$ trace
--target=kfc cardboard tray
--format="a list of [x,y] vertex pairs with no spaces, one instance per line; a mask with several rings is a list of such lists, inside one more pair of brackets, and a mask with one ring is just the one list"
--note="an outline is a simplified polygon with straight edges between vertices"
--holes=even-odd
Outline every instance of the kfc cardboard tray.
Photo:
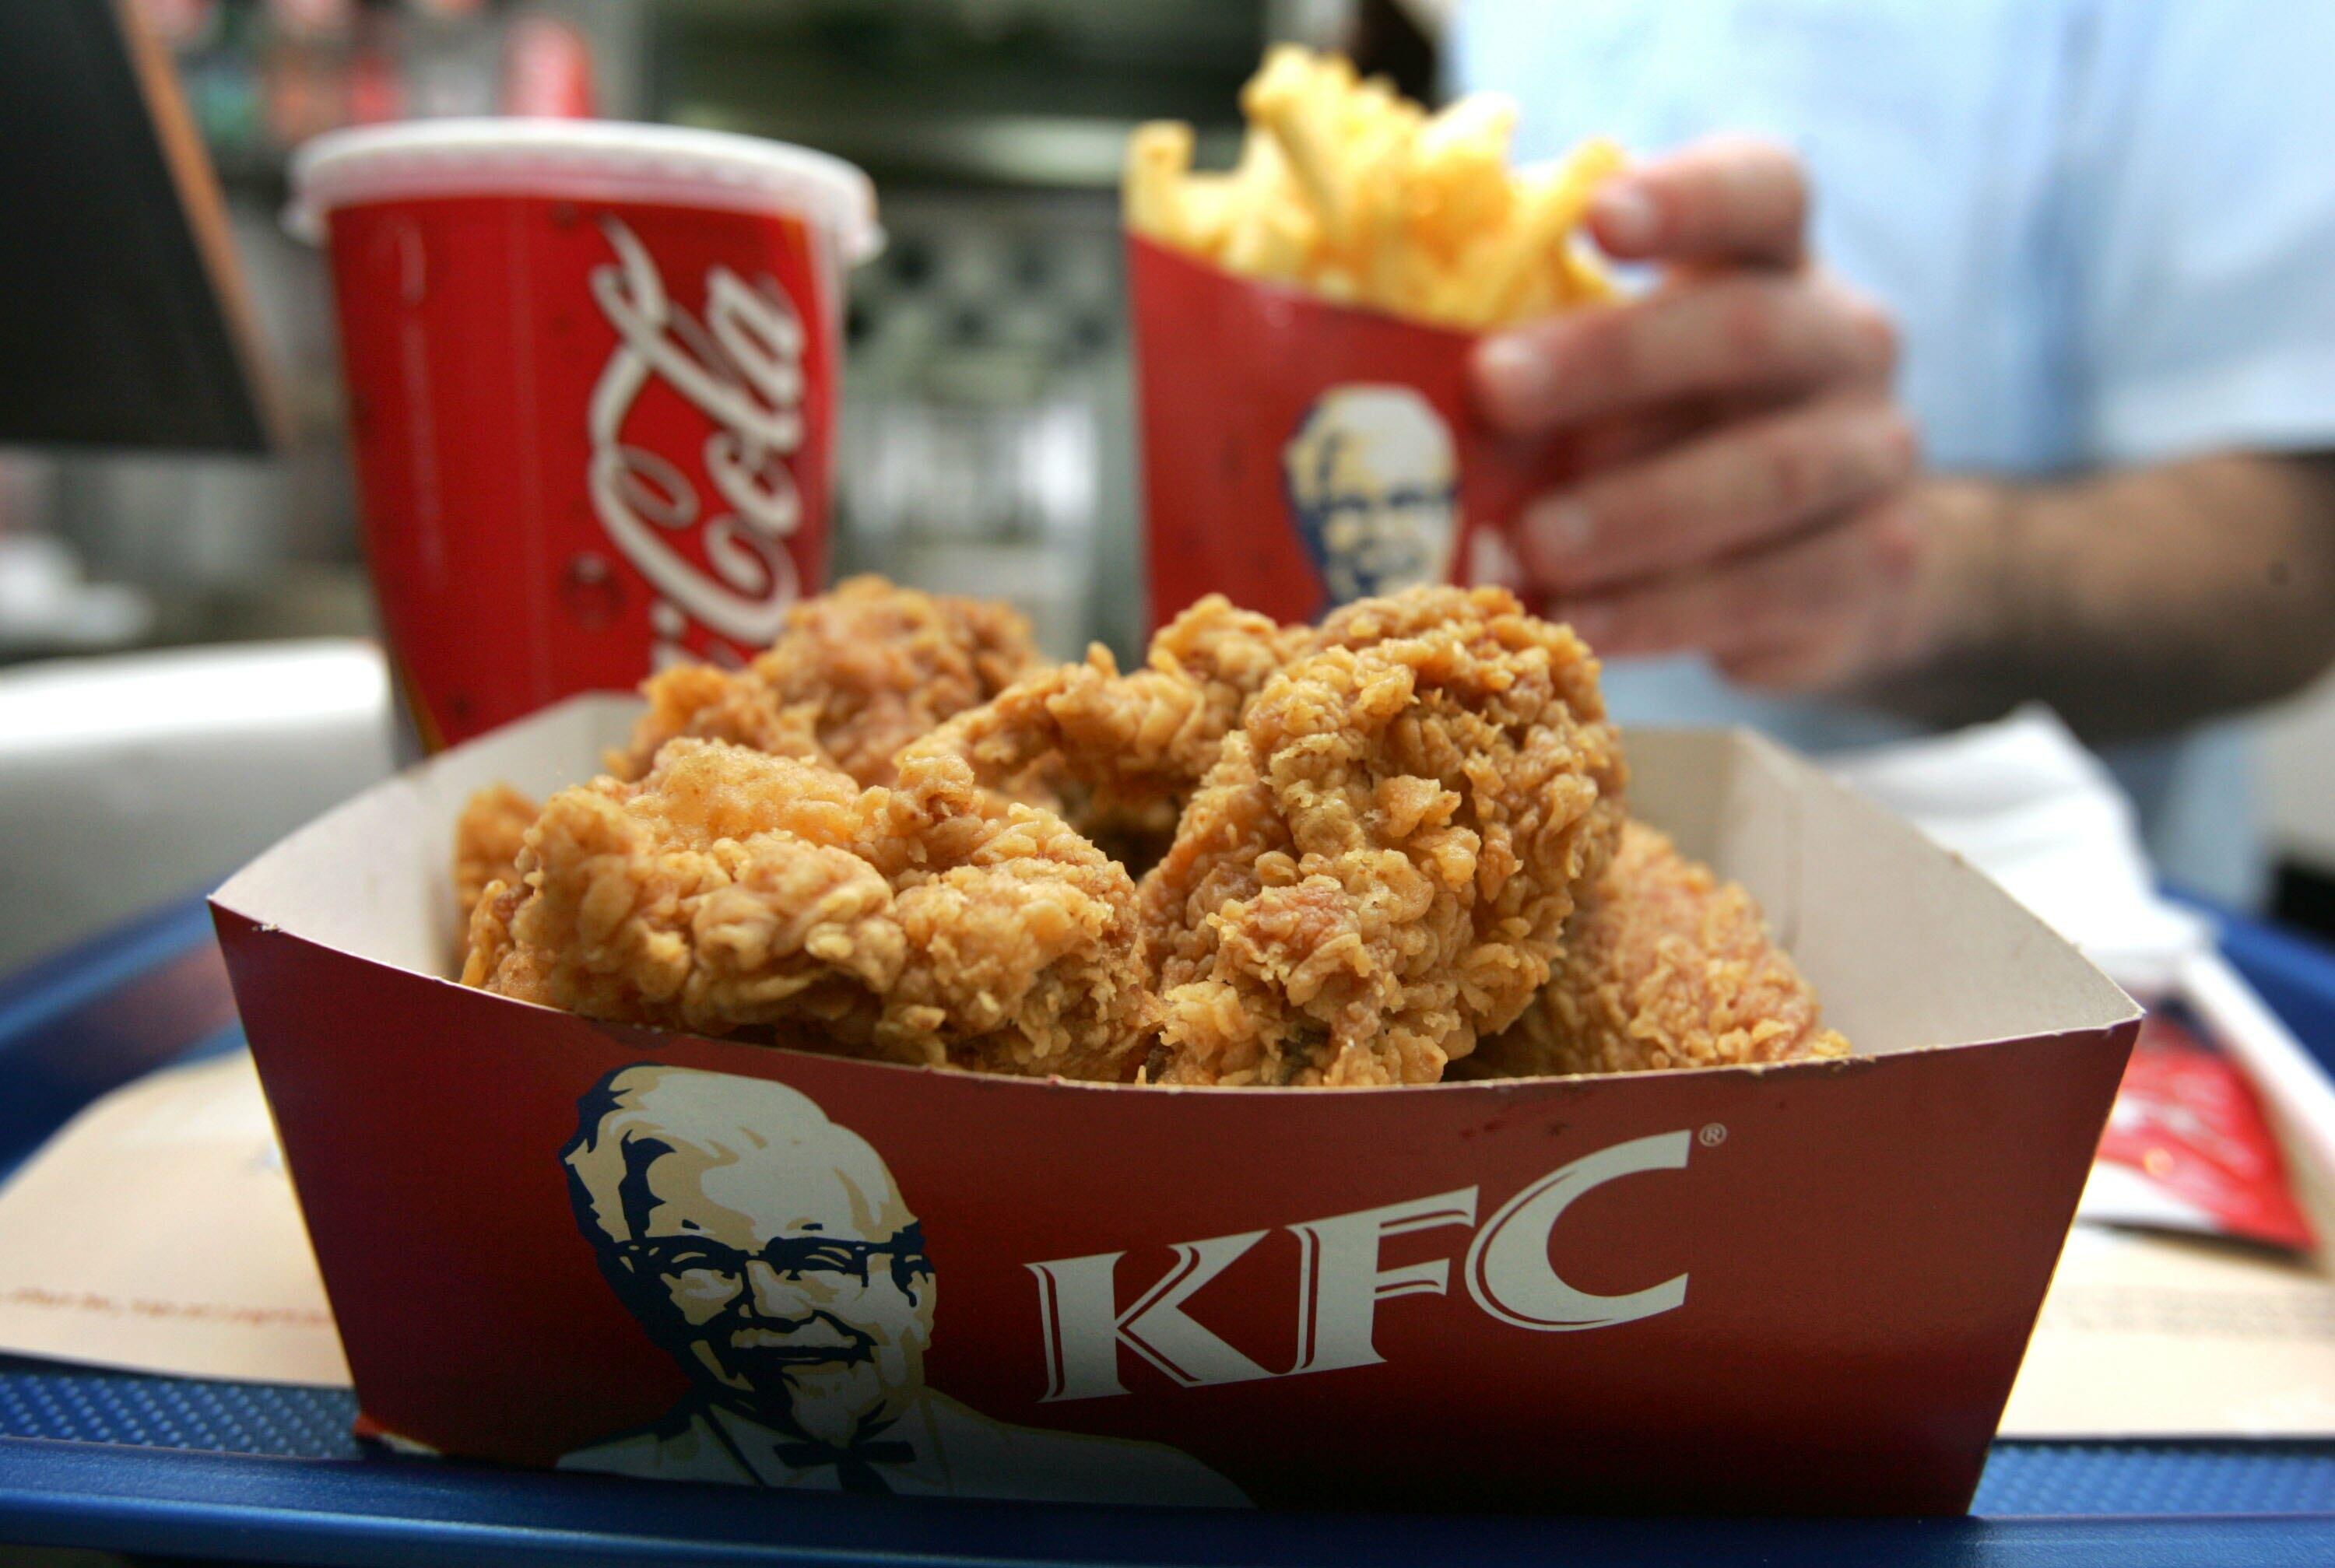
[[1864,1058],[1632,1076],[1349,1090],[1169,1089],[1000,1079],[853,1060],[600,1023],[457,985],[448,860],[452,820],[470,789],[499,778],[539,791],[589,774],[636,711],[628,700],[585,696],[452,751],[360,797],[283,842],[214,895],[219,934],[362,1399],[363,1428],[415,1449],[515,1462],[790,1487],[1169,1503],[1572,1509],[1946,1512],[1966,1507],[2068,1227],[2138,1021],[2122,992],[1981,876],[1773,747],[1739,732],[1633,736],[1636,808],[1755,892]]

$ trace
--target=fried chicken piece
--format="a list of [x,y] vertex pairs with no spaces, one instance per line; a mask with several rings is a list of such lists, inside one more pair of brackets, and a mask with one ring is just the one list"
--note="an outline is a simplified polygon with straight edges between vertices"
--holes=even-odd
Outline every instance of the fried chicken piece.
[[1191,605],[1154,634],[1147,651],[1147,667],[1179,672],[1208,686],[1216,702],[1232,705],[1227,725],[1237,721],[1239,709],[1292,659],[1311,650],[1314,631],[1303,625],[1284,626],[1257,613],[1238,609],[1222,595],[1211,594]]
[[1141,888],[1146,950],[1164,1005],[1163,1033],[1147,1076],[1167,1084],[1352,1085],[1434,1082],[1483,1035],[1508,1026],[1545,982],[1578,892],[1602,869],[1619,828],[1624,768],[1597,688],[1595,661],[1570,631],[1530,616],[1504,591],[1407,595],[1385,613],[1413,634],[1326,648],[1295,662],[1257,693],[1184,815],[1175,843]]
[[[1339,609],[1321,626],[1276,625],[1264,616],[1236,609],[1220,595],[1206,595],[1159,632],[1150,644],[1148,664],[1192,673],[1210,683],[1209,721],[1226,729],[1269,679],[1293,660],[1332,646],[1360,648],[1417,632],[1468,614],[1467,588],[1426,586],[1395,597],[1358,601]],[[1158,862],[1172,840],[1181,808],[1197,785],[1201,769],[1182,779],[1172,767],[1163,773],[1175,785],[1160,799],[1081,800],[1068,813],[1075,824],[1138,876]],[[1099,755],[1113,756],[1114,735],[1106,731],[1094,749]],[[1214,754],[1202,745],[1183,753],[1187,760]]]
[[464,982],[598,1018],[718,1034],[740,1031],[848,1054],[993,1071],[1118,1080],[1133,1075],[1154,1021],[1157,1003],[1140,980],[1134,888],[1127,874],[1052,814],[981,789],[962,760],[940,755],[903,762],[893,786],[862,788],[839,771],[722,742],[682,739],[667,743],[642,780],[601,779],[553,795],[525,838],[518,886],[494,888],[474,914]]
[[539,809],[532,799],[506,783],[499,783],[474,792],[457,820],[453,862],[453,879],[459,913],[466,923],[489,886],[496,882],[517,883],[515,864],[525,834]]
[[512,880],[491,881],[483,890],[469,915],[462,982],[544,1006],[557,1006],[547,982],[543,956],[531,949],[522,951],[511,930],[513,918],[533,893],[515,866]]
[[1041,663],[1026,619],[1007,605],[897,587],[877,576],[853,577],[791,609],[780,639],[742,671],[733,673],[703,664],[675,666],[654,676],[642,687],[651,704],[625,751],[610,756],[610,769],[620,778],[639,778],[665,741],[679,736],[730,740],[764,752],[829,764],[864,784],[890,783],[895,752],[954,713],[982,704]]
[[1564,953],[1549,984],[1511,1028],[1485,1042],[1468,1064],[1468,1076],[1512,1077],[1714,1066],[1846,1055],[1850,1047],[1838,1033],[1821,1027],[1818,1000],[1785,952],[1771,942],[1756,903],[1739,884],[1720,882],[1709,869],[1680,855],[1665,835],[1634,821],[1625,828],[1618,851],[1566,931]]
[[1311,652],[1340,647],[1360,650],[1385,642],[1419,636],[1458,623],[1468,623],[1522,608],[1505,590],[1426,584],[1395,595],[1355,600],[1331,610],[1314,628],[1295,628],[1301,650]]
[[1282,665],[1296,634],[1213,595],[1188,609],[1153,638],[1144,668],[1122,674],[1109,650],[1095,644],[1085,661],[1030,673],[982,705],[959,713],[905,750],[899,760],[916,755],[954,755],[968,761],[983,785],[997,787],[1042,767],[1086,788],[1101,802],[1129,807],[1187,797],[1216,760],[1225,735],[1238,722],[1243,705]]
[[964,711],[902,751],[900,760],[917,755],[952,755],[965,759],[983,785],[1025,793],[1038,780],[1064,800],[1067,818],[1127,864],[1147,866],[1164,851],[1183,803],[1215,760],[1246,702],[1278,671],[1306,632],[1235,607],[1220,595],[1210,595],[1187,609],[1153,637],[1144,668],[1122,674],[1109,651],[1097,644],[1083,662],[1028,673],[982,706]]

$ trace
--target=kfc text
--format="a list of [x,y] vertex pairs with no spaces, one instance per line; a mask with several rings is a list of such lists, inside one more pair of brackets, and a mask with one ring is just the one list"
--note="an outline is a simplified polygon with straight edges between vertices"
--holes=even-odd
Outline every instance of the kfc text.
[[[1117,1352],[1122,1344],[1182,1387],[1197,1387],[1371,1365],[1383,1360],[1371,1341],[1379,1302],[1415,1293],[1446,1294],[1451,1264],[1447,1257],[1381,1268],[1381,1244],[1387,1237],[1448,1226],[1477,1226],[1478,1188],[1470,1186],[1422,1198],[1293,1224],[1301,1246],[1298,1354],[1284,1371],[1268,1369],[1183,1312],[1184,1304],[1267,1234],[1263,1229],[1175,1244],[1176,1263],[1123,1307],[1113,1278],[1122,1251],[1026,1264],[1038,1278],[1047,1361],[1048,1402],[1123,1395]],[[1696,1135],[1683,1130],[1638,1138],[1583,1157],[1546,1175],[1512,1196],[1475,1233],[1462,1264],[1464,1285],[1479,1308],[1506,1324],[1542,1331],[1588,1330],[1645,1319],[1683,1304],[1689,1281],[1685,1273],[1627,1294],[1595,1296],[1560,1277],[1550,1257],[1550,1233],[1571,1202],[1592,1188],[1633,1173],[1684,1168]]]

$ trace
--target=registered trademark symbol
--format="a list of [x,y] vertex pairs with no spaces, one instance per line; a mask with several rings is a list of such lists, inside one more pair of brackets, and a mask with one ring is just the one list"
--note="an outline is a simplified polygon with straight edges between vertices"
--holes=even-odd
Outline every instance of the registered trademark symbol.
[[1702,1126],[1697,1134],[1699,1143],[1704,1147],[1716,1147],[1726,1140],[1728,1135],[1726,1128],[1721,1124],[1716,1122]]

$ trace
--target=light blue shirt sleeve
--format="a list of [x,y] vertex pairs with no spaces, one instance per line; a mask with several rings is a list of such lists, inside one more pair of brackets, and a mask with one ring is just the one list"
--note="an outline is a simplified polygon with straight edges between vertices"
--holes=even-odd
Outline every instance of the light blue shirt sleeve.
[[1722,128],[1777,134],[1800,150],[1815,183],[1817,250],[1825,262],[1889,303],[1905,329],[1906,371],[1901,388],[1942,468],[2027,477],[2224,449],[2335,448],[2335,0],[1462,0],[1450,45],[1455,87],[1503,89],[1522,101],[1519,156],[1548,158],[1584,135],[1605,132],[1648,154]]
[[2092,89],[2068,117],[2074,276],[2069,292],[2083,413],[2077,433],[2080,457],[2093,463],[2150,462],[2216,449],[2293,450],[2335,447],[2335,21],[2329,0],[2129,0],[2096,7]]
[[[1898,388],[1937,469],[2030,479],[2226,450],[2335,450],[2335,0],[1461,0],[1450,47],[1455,88],[1506,90],[1523,103],[1517,154],[1537,160],[1601,131],[1648,155],[1720,129],[1763,130],[1799,150],[1815,188],[1814,248],[1823,263],[1884,301],[1899,317],[1905,348]],[[2241,745],[2227,731],[2109,758],[2141,804],[2159,863],[2188,884],[2242,901],[2253,871]],[[1609,664],[1609,703],[1633,721],[1749,721],[1811,751],[1882,740],[1883,717],[1798,699],[1759,698],[1732,690],[1699,662]]]

